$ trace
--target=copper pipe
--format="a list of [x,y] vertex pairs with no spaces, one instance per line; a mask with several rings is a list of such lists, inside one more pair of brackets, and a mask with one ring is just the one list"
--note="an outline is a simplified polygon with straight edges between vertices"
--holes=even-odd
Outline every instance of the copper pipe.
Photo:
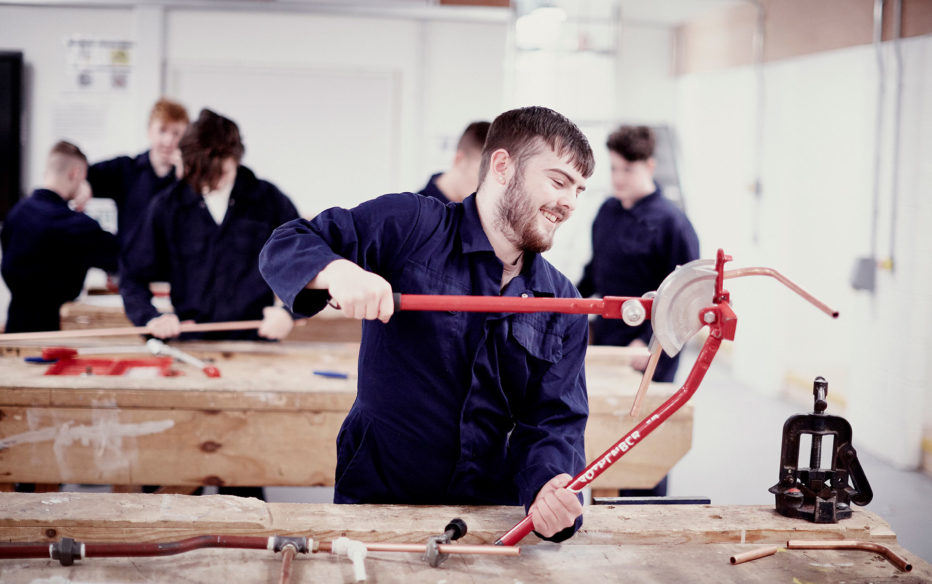
[[12,543],[4,542],[0,544],[0,559],[50,558],[50,543]]
[[286,584],[290,581],[292,569],[292,561],[297,553],[296,548],[292,545],[286,545],[282,551],[282,564],[280,580],[280,584]]
[[629,415],[632,417],[638,417],[641,403],[651,381],[663,349],[657,341],[656,345],[650,354],[650,356],[632,405]]
[[908,572],[912,570],[912,565],[904,558],[886,546],[872,542],[867,542],[851,540],[788,540],[785,548],[790,549],[829,550],[858,550],[875,552],[883,556],[892,564],[902,571]]
[[837,318],[839,314],[837,310],[834,310],[798,285],[775,270],[771,268],[761,267],[750,267],[724,271],[724,278],[734,278],[755,275],[769,276],[775,278],[822,311],[832,317]]
[[155,543],[84,543],[84,557],[132,557],[176,555],[198,549],[211,548],[268,549],[268,537],[223,535],[204,535],[173,542]]
[[[521,548],[512,546],[477,545],[456,544],[438,544],[438,551],[442,554],[472,554],[506,556],[518,556]],[[364,543],[368,552],[401,552],[424,553],[426,549],[426,544],[388,543]],[[332,552],[332,542],[320,542],[318,551]]]
[[770,546],[731,556],[730,561],[731,565],[736,565],[757,559],[773,555],[778,551],[779,547],[777,546]]

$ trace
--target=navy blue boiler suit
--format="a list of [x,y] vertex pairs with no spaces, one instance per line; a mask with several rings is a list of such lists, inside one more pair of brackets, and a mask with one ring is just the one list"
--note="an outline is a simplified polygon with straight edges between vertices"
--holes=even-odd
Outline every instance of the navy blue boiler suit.
[[[647,292],[656,290],[665,278],[678,266],[699,258],[699,243],[695,230],[683,212],[663,196],[659,187],[655,192],[637,201],[630,210],[624,209],[619,200],[613,197],[607,199],[600,208],[592,227],[593,257],[586,267],[578,287],[582,296],[640,296]],[[593,344],[626,346],[637,338],[648,343],[653,332],[649,321],[635,327],[628,326],[622,320],[597,317],[592,326]],[[653,381],[672,382],[676,373],[679,356],[671,358],[664,353],[659,361],[653,377]]]
[[147,207],[155,195],[173,184],[176,180],[174,166],[166,175],[161,177],[156,174],[150,162],[149,150],[134,157],[123,156],[91,165],[88,170],[87,180],[91,184],[94,196],[98,198],[108,198],[114,200],[117,207],[118,237],[121,244],[125,246],[144,217]]
[[436,183],[437,179],[444,173],[437,173],[432,175],[428,182],[418,193],[422,195],[434,198],[445,204],[451,202],[439,188]]
[[52,190],[38,189],[29,197],[17,203],[9,213],[0,235],[2,246],[2,276],[11,292],[6,328],[7,333],[55,330],[60,328],[59,307],[80,295],[89,267],[96,267],[113,272],[117,266],[118,243],[116,237],[102,229],[97,222],[82,213],[71,210],[65,200]]
[[[128,317],[139,327],[160,314],[151,303],[150,281],[166,281],[170,282],[170,298],[176,315],[181,321],[216,322],[262,319],[264,307],[274,305],[274,294],[259,273],[257,262],[262,246],[276,227],[299,216],[292,202],[271,183],[258,179],[249,168],[239,166],[225,217],[220,225],[214,221],[202,197],[186,183],[179,181],[153,199],[140,226],[122,256],[120,289]],[[257,338],[254,330],[205,334],[202,338]]]
[[[358,368],[358,396],[339,433],[335,497],[337,503],[464,504],[530,505],[544,483],[559,473],[577,474],[585,465],[583,438],[588,409],[583,365],[588,331],[585,315],[468,313],[453,311],[406,311],[395,314],[388,323],[364,320]],[[329,263],[342,257],[384,277],[396,292],[414,294],[537,296],[579,297],[571,282],[538,254],[525,253],[523,271],[500,292],[503,267],[480,225],[474,194],[461,203],[442,205],[428,197],[406,193],[381,196],[352,209],[330,208],[311,221],[295,220],[276,229],[260,256],[260,270],[276,292],[297,313],[312,315],[326,305],[327,292],[303,288]],[[553,538],[564,539],[575,531],[571,527]]]

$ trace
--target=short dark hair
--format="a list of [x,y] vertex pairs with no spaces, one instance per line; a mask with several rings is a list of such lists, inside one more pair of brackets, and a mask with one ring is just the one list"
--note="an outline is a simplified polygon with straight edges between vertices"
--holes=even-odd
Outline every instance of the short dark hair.
[[491,124],[487,121],[476,121],[469,124],[464,131],[459,140],[457,146],[457,150],[473,153],[481,153]]
[[50,155],[60,155],[65,157],[72,158],[82,161],[86,165],[88,162],[86,155],[81,151],[79,147],[68,141],[61,140],[54,144],[49,153]]
[[655,134],[648,126],[635,126],[623,125],[610,135],[607,140],[606,145],[610,151],[614,152],[630,162],[643,161],[652,157],[655,149]]
[[225,159],[233,157],[239,164],[244,154],[245,148],[242,142],[237,124],[231,120],[205,108],[201,110],[197,119],[189,126],[179,142],[184,170],[184,178],[198,193],[202,193],[205,187],[211,190],[215,188],[222,174],[222,164]]
[[521,169],[528,158],[540,151],[540,142],[546,143],[561,157],[568,155],[572,164],[586,178],[590,177],[594,169],[594,157],[588,141],[585,136],[573,122],[557,112],[541,106],[532,106],[510,110],[503,113],[496,118],[490,126],[483,151],[479,175],[481,181],[488,172],[492,153],[499,149],[505,149],[517,162],[517,166]]

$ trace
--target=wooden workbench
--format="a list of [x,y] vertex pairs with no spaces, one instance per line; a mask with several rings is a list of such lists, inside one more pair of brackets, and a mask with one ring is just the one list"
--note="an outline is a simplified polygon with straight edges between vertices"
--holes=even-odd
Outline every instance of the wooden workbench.
[[[332,485],[336,461],[335,442],[338,430],[355,396],[358,344],[218,342],[178,344],[182,349],[202,359],[212,359],[223,376],[209,379],[194,366],[175,364],[180,376],[149,378],[92,376],[74,377],[44,376],[47,366],[25,363],[23,357],[41,354],[42,343],[0,347],[0,482],[69,483],[129,485],[208,485],[297,486]],[[592,460],[638,422],[627,413],[640,376],[629,367],[626,348],[590,346],[586,366],[591,413],[586,434],[587,458]],[[598,489],[650,488],[691,448],[693,411],[689,404],[601,476],[595,485]],[[668,384],[654,384],[643,405],[643,415],[660,405],[675,388]],[[346,379],[323,377],[312,373],[319,370],[346,373]],[[107,345],[112,339],[71,343],[75,346]]]
[[[778,515],[768,506],[671,505],[667,506],[587,506],[583,530],[564,544],[543,543],[532,534],[523,540],[519,557],[451,556],[438,568],[431,568],[416,554],[371,552],[365,560],[369,583],[487,583],[604,581],[665,583],[890,582],[905,584],[932,581],[932,566],[899,546],[888,524],[872,512],[858,508],[851,518],[836,524],[815,524]],[[83,542],[175,541],[196,535],[304,535],[324,542],[342,536],[367,542],[420,543],[441,530],[452,517],[461,517],[469,526],[463,544],[490,544],[524,515],[518,507],[431,507],[263,503],[257,500],[222,496],[145,495],[68,493],[26,494],[0,493],[0,541],[51,542],[67,536]],[[89,558],[65,568],[50,559],[0,560],[0,580],[6,584],[51,583],[223,582],[227,584],[278,582],[281,561],[270,551],[209,549],[163,558]],[[884,544],[911,562],[912,572],[902,572],[876,554],[860,551],[780,551],[775,555],[739,565],[730,565],[730,556],[772,544],[783,545],[789,539],[852,539]],[[299,556],[291,582],[353,582],[351,565],[347,559],[321,553]]]

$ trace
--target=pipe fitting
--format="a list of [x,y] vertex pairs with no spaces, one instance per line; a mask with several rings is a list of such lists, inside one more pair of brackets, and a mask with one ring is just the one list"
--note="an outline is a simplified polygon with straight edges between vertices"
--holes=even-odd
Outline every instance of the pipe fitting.
[[366,544],[362,542],[344,537],[336,538],[332,543],[332,553],[346,556],[353,562],[355,582],[362,582],[366,581],[366,571],[364,562],[367,552]]

